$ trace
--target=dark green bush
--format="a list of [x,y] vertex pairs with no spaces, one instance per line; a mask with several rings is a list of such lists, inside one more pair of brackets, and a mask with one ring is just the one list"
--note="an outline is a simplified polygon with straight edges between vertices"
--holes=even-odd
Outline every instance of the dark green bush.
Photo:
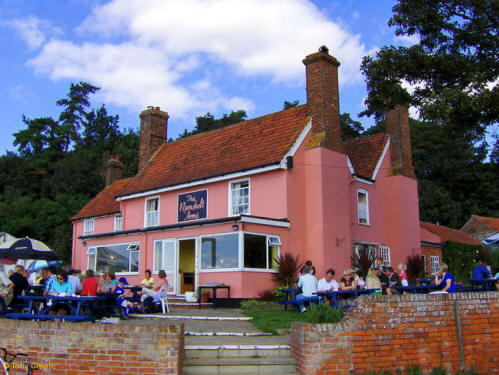
[[443,260],[449,267],[449,271],[454,277],[456,281],[466,283],[471,278],[473,270],[476,265],[478,260],[487,260],[491,265],[493,269],[497,269],[499,266],[499,252],[485,247],[462,244],[461,243],[447,242],[446,246],[443,249]]
[[318,304],[313,304],[312,302],[310,309],[306,311],[305,316],[305,320],[310,323],[337,323],[342,319],[345,314],[344,310],[341,308],[332,309],[327,302],[324,301]]

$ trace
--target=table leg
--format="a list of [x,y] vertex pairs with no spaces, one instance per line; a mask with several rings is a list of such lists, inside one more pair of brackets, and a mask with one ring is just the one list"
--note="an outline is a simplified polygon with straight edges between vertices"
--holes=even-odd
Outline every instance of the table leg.
[[200,287],[198,287],[198,302],[199,306],[198,304],[199,309],[201,309],[201,296],[202,292],[201,294],[202,288]]
[[213,304],[215,311],[216,309],[216,304],[217,298],[216,294],[217,292],[217,288],[213,288]]

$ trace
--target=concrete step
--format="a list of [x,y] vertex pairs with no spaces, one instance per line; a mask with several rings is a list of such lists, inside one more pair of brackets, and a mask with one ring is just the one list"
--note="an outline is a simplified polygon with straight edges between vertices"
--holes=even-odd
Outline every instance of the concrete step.
[[291,358],[290,349],[290,345],[234,345],[186,345],[184,348],[184,356],[185,360],[192,359],[203,359],[226,358],[255,358],[278,357]]
[[184,360],[183,369],[183,374],[189,375],[192,374],[277,374],[296,374],[295,367],[295,361],[288,356],[269,356],[267,357],[228,357],[216,358],[194,359],[188,359]]
[[268,346],[285,345],[290,346],[290,336],[233,336],[229,337],[219,336],[185,336],[185,346],[193,345],[210,346],[239,346],[243,345],[248,346],[259,346],[264,345]]
[[202,336],[226,336],[224,337],[231,336],[242,337],[244,336],[249,337],[268,336],[272,336],[272,334],[270,333],[258,332],[233,332],[205,331],[202,332],[198,331],[185,331],[185,336],[195,336],[199,337]]

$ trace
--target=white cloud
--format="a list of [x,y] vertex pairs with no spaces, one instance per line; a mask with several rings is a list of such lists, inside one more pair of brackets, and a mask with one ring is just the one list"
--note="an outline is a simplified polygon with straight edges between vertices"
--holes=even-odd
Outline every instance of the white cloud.
[[[362,79],[359,69],[362,58],[367,52],[358,35],[352,35],[321,13],[311,1],[303,0],[147,0],[113,0],[108,3],[94,8],[92,14],[76,29],[83,41],[93,36],[92,42],[75,42],[53,39],[46,43],[39,54],[28,63],[38,72],[54,79],[83,79],[100,86],[106,101],[135,109],[149,105],[162,105],[177,116],[187,116],[195,110],[202,111],[239,108],[250,110],[254,106],[251,100],[223,92],[214,84],[216,76],[211,70],[222,70],[224,75],[244,77],[267,77],[272,82],[304,83],[305,77],[302,59],[323,44],[328,46],[332,54],[340,60],[340,84],[360,83]],[[193,85],[185,84],[186,76],[199,82]]]
[[58,28],[51,26],[50,22],[38,18],[32,15],[25,18],[22,18],[5,21],[4,24],[15,29],[25,41],[30,49],[35,49],[40,47],[46,40],[46,34],[58,34],[62,31]]

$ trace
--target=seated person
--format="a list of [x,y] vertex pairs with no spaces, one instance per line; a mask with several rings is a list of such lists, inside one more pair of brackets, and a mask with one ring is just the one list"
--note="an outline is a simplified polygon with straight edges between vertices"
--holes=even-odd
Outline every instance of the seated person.
[[376,289],[376,292],[373,294],[381,294],[382,292],[381,282],[377,275],[377,274],[376,270],[372,269],[368,271],[368,277],[365,285],[366,289]]
[[389,266],[386,270],[386,275],[388,279],[388,285],[386,289],[386,293],[387,295],[400,294],[400,292],[395,289],[393,289],[393,287],[397,286],[402,286],[401,279],[400,281],[400,276],[396,273],[394,272],[393,267]]
[[332,269],[328,269],[325,274],[325,277],[318,281],[317,288],[318,291],[321,292],[338,291],[339,287],[339,286],[338,282],[334,279],[335,271]]
[[145,279],[140,282],[139,286],[148,288],[149,289],[154,289],[155,287],[155,283],[154,279],[151,274],[151,272],[148,268],[145,272]]
[[306,270],[308,269],[312,269],[312,275],[315,275],[315,268],[313,265],[311,260],[307,260],[304,265],[304,266],[301,267],[300,272],[300,277],[306,274]]
[[475,267],[473,271],[472,278],[474,280],[481,280],[489,278],[491,276],[489,271],[486,267],[486,262],[482,261],[479,261],[477,265]]
[[77,275],[80,272],[73,269],[72,269],[68,271],[68,282],[70,282],[72,286],[73,292],[74,293],[80,293],[82,289],[81,281]]
[[115,293],[118,294],[118,301],[121,307],[123,307],[124,311],[124,315],[127,316],[131,310],[131,306],[132,308],[134,304],[126,299],[125,290],[122,288],[127,285],[128,285],[128,281],[125,277],[121,277],[118,281],[118,285],[116,288]]
[[13,295],[14,284],[4,273],[0,271],[0,305],[2,309],[2,312],[5,313],[7,309],[7,304],[8,306],[11,302],[13,298],[14,294]]
[[456,284],[452,274],[449,273],[447,264],[441,263],[437,272],[435,276],[435,285],[439,285],[443,288],[438,292],[432,292],[435,293],[456,293]]
[[115,273],[113,272],[109,272],[108,271],[107,276],[109,282],[106,287],[105,292],[108,293],[115,293],[116,289],[118,286],[118,281],[116,280]]
[[57,273],[56,268],[53,266],[49,266],[47,270],[47,277],[44,284],[44,290],[43,294],[46,295],[48,294],[51,288],[53,283],[58,281],[57,280],[56,273]]
[[40,275],[35,281],[35,285],[45,285],[45,283],[48,277],[48,270],[45,268],[40,270]]
[[352,276],[352,269],[347,269],[349,270],[345,270],[343,276],[340,280],[340,288],[338,288],[342,291],[353,290],[357,288],[357,285],[354,278]]
[[100,276],[100,278],[98,278],[99,286],[99,290],[101,293],[105,293],[107,290],[110,283],[110,282],[108,279],[107,274],[106,272],[102,272]]
[[388,278],[387,276],[384,268],[382,269],[377,266],[376,265],[375,269],[377,276],[380,281],[383,292],[384,293],[388,284]]
[[143,287],[142,290],[141,302],[143,303],[146,298],[150,296],[151,297],[153,297],[153,301],[156,302],[160,300],[162,298],[167,296],[168,286],[168,282],[166,278],[166,273],[164,270],[160,270],[158,274],[158,276],[160,280],[160,285],[158,286],[153,290]]
[[302,289],[302,293],[296,296],[296,300],[298,301],[300,310],[303,314],[306,310],[306,308],[304,304],[306,300],[307,300],[311,297],[316,297],[317,289],[317,280],[315,276],[313,276],[313,272],[314,272],[312,268],[305,268],[303,276],[299,280],[297,286]]
[[[48,294],[55,296],[70,296],[73,294],[72,285],[68,281],[67,274],[63,269],[57,273],[56,282],[52,283],[51,288]],[[68,315],[70,312],[70,308],[63,303],[56,303],[50,310],[48,313],[50,315]],[[49,300],[48,305],[52,302]]]
[[14,269],[14,273],[9,277],[10,281],[14,284],[13,291],[13,298],[10,304],[20,302],[17,298],[18,296],[22,295],[23,291],[26,291],[29,286],[28,281],[24,275],[24,267],[20,265],[16,265]]
[[81,295],[84,296],[96,296],[99,288],[99,284],[97,278],[96,278],[93,270],[89,269],[86,273],[86,277],[83,281],[82,286],[82,290]]

